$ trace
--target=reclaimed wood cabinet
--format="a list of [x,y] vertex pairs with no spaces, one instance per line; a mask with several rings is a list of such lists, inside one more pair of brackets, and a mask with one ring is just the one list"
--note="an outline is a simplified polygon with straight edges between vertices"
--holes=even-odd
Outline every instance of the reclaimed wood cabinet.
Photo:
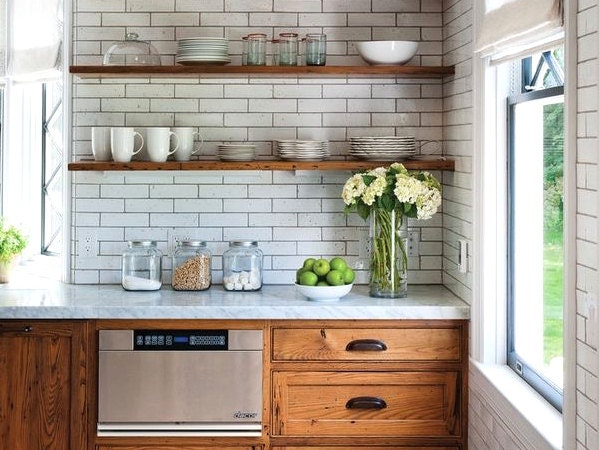
[[430,447],[466,448],[467,393],[467,334],[465,322],[459,321],[406,321],[291,323],[279,322],[272,325],[271,375],[272,379],[272,449],[327,449],[326,444],[345,445],[349,448],[382,448],[392,443],[394,448],[426,448]]
[[0,447],[7,449],[30,450],[62,450],[85,449],[87,444],[86,433],[87,420],[86,403],[87,362],[88,358],[85,335],[87,324],[83,321],[0,321]]

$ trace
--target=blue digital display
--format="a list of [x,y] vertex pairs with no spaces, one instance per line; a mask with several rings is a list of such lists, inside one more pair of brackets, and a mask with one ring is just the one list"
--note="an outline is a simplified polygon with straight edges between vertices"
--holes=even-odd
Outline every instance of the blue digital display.
[[173,340],[175,344],[176,343],[185,343],[185,344],[189,342],[189,340],[188,336],[174,336]]

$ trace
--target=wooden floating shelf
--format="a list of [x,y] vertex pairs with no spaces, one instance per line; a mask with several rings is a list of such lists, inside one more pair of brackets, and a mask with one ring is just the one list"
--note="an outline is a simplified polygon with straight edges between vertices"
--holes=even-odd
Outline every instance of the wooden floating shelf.
[[[175,171],[204,170],[208,171],[213,170],[350,170],[359,170],[391,165],[392,161],[336,161],[332,160],[322,161],[292,161],[270,160],[260,160],[245,162],[219,161],[213,160],[195,160],[184,162],[171,161],[163,162],[135,161],[124,163],[110,161],[106,162],[88,161],[72,162],[68,164],[68,170],[73,171],[152,171],[170,170]],[[446,170],[451,171],[455,170],[455,161],[443,159],[433,160],[414,160],[402,161],[403,166],[411,170]]]
[[438,77],[455,74],[454,67],[434,66],[377,65],[373,66],[242,66],[210,65],[143,66],[92,66],[88,65],[76,66],[70,66],[70,73],[83,77],[95,78],[100,77],[129,77],[152,76],[168,77],[177,76],[194,76],[206,74],[273,75],[320,75],[324,76],[339,75],[386,75],[412,77]]

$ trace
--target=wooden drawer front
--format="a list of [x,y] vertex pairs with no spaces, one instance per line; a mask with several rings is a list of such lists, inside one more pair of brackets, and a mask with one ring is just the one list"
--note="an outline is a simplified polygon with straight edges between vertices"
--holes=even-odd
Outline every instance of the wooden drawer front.
[[406,446],[385,446],[349,446],[279,446],[275,447],[272,447],[271,450],[354,450],[358,449],[373,450],[459,450],[458,447],[438,447]]
[[[411,437],[418,436],[439,437],[456,436],[459,432],[459,410],[457,398],[458,372],[273,372],[274,399],[273,410],[273,428],[276,435],[297,436],[381,436]],[[381,399],[387,404],[382,408],[348,408],[348,401],[362,397]]]
[[96,450],[224,450],[257,450],[262,448],[262,446],[230,446],[216,445],[200,446],[192,445],[178,444],[176,445],[127,445],[123,446],[117,445],[100,445],[96,446]]
[[312,328],[308,329],[273,329],[273,361],[357,361],[370,360],[393,361],[460,361],[460,330],[456,328],[411,328],[359,329]]

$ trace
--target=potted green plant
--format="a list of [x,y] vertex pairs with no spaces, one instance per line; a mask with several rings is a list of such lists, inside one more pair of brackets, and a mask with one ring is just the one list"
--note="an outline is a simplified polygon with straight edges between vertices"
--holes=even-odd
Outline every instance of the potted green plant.
[[3,218],[0,218],[0,283],[7,283],[10,279],[10,275],[16,261],[16,256],[20,254],[25,248],[27,244],[27,240],[23,233],[18,229],[15,226],[7,224]]

